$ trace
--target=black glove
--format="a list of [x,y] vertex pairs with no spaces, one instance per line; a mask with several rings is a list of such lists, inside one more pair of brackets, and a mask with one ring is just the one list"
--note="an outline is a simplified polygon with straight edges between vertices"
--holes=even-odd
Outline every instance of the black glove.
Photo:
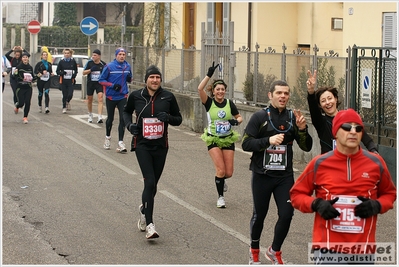
[[118,84],[114,84],[113,89],[113,90],[118,91],[120,91],[122,87],[120,87],[122,86]]
[[160,112],[157,114],[157,118],[161,121],[164,122],[168,122],[169,120],[169,114],[168,114],[165,112]]
[[126,82],[130,83],[132,79],[132,77],[131,76],[127,76],[126,81]]
[[237,119],[231,119],[229,120],[228,120],[231,125],[233,126],[237,126],[239,124]]
[[133,123],[131,123],[128,129],[129,131],[129,133],[130,131],[132,135],[137,135],[139,134],[139,130],[137,124]]
[[211,78],[213,75],[215,71],[219,65],[218,63],[215,67],[215,63],[214,61],[211,67],[209,67],[208,71],[207,76]]
[[91,72],[99,70],[98,66],[97,65],[93,65],[90,70],[91,70]]
[[355,210],[355,216],[357,216],[361,218],[366,218],[370,217],[379,213],[381,209],[381,204],[376,200],[371,199],[360,196],[356,197],[363,202],[361,203],[355,207],[354,212]]
[[320,198],[315,199],[312,204],[312,208],[313,210],[318,212],[321,216],[323,218],[326,220],[329,220],[337,217],[341,214],[332,206],[335,202],[337,202],[339,198],[337,197],[332,200],[324,200]]

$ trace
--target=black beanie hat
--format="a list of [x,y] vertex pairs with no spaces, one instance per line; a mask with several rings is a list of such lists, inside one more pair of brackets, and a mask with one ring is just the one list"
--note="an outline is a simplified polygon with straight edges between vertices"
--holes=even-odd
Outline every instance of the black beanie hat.
[[26,52],[23,52],[21,56],[21,57],[26,56],[29,58],[30,56],[30,54]]
[[98,55],[101,55],[101,51],[98,49],[96,49],[92,52]]
[[148,77],[153,74],[157,74],[161,76],[161,82],[162,80],[162,75],[160,71],[155,65],[152,65],[148,67],[146,71],[145,78],[145,82],[147,82]]

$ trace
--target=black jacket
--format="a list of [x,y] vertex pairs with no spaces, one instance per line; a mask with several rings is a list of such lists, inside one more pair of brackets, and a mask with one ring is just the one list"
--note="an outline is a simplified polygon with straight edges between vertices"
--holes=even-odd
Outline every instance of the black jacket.
[[[270,105],[270,106],[254,113],[251,117],[245,129],[242,144],[243,150],[253,152],[251,159],[250,168],[253,172],[261,174],[265,173],[263,166],[264,152],[270,145],[269,139],[270,137],[279,133],[284,133],[284,139],[281,145],[287,145],[287,165],[285,170],[268,170],[267,175],[274,177],[287,177],[293,175],[293,167],[292,163],[293,159],[293,152],[292,147],[294,139],[303,151],[309,152],[312,147],[312,138],[308,133],[307,128],[303,131],[299,131],[296,122],[295,116],[291,110],[285,108],[280,114],[279,110]],[[268,113],[269,110],[270,116]]]
[[78,73],[78,69],[76,61],[72,58],[67,62],[65,59],[60,60],[57,66],[57,67],[56,71],[57,75],[62,76],[64,80],[65,79],[64,75],[66,70],[72,70],[72,75],[71,79],[75,79]]
[[[334,138],[332,134],[332,122],[334,117],[332,117],[322,113],[316,99],[316,94],[308,94],[307,98],[312,122],[317,132],[320,141],[321,151],[321,155],[329,151],[333,150],[333,146],[332,146]],[[372,152],[377,152],[377,148],[371,137],[363,130],[363,133],[361,141],[367,149]]]
[[[13,75],[16,80],[17,80],[19,84],[27,84],[30,86],[32,86],[32,82],[36,81],[37,77],[34,73],[33,68],[29,63],[27,64],[25,64],[21,62],[20,64],[16,66],[16,68],[18,71],[17,73]],[[29,76],[30,74],[32,79],[31,81],[27,81],[25,80],[27,76]]]
[[[41,61],[36,64],[34,70],[35,75],[42,74],[44,73],[42,72],[46,70],[49,74],[51,79],[52,69],[52,64],[48,62],[48,67],[46,68],[45,64]],[[49,79],[46,81],[41,80],[38,76],[37,80],[38,82],[43,83],[45,87],[49,87],[50,85],[50,79]]]
[[[151,147],[155,150],[157,146],[168,147],[168,124],[175,126],[182,124],[182,118],[178,104],[174,94],[160,87],[153,96],[150,96],[146,87],[139,90],[134,91],[130,93],[124,108],[123,116],[126,127],[129,131],[130,126],[133,122],[133,111],[136,117],[133,123],[136,123],[138,127],[139,133],[136,137],[135,143],[135,147],[145,146],[147,148],[151,149]],[[164,130],[163,137],[158,139],[144,139],[142,132],[143,118],[156,118],[159,112],[165,112],[169,114],[169,121],[164,123],[165,127]]]

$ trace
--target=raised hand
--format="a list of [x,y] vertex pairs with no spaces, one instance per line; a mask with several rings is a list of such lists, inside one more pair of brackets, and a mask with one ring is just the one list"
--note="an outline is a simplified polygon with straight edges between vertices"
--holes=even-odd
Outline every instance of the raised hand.
[[215,67],[215,62],[213,62],[212,66],[209,67],[207,75],[210,79],[212,77],[215,71],[219,65],[218,63]]
[[306,120],[305,118],[299,109],[298,110],[294,109],[293,111],[296,119],[296,125],[297,125],[299,130],[305,130],[306,128]]
[[306,83],[307,87],[307,89],[309,94],[314,94],[315,90],[315,86],[317,79],[317,70],[314,70],[313,75],[312,74],[310,70],[307,71],[308,79]]

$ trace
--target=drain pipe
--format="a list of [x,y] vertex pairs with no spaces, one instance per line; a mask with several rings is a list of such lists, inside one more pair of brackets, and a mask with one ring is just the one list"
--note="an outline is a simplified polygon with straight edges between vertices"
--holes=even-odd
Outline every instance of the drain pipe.
[[251,50],[251,40],[252,24],[252,4],[250,1],[248,4],[248,33],[247,48],[248,48],[250,52]]

